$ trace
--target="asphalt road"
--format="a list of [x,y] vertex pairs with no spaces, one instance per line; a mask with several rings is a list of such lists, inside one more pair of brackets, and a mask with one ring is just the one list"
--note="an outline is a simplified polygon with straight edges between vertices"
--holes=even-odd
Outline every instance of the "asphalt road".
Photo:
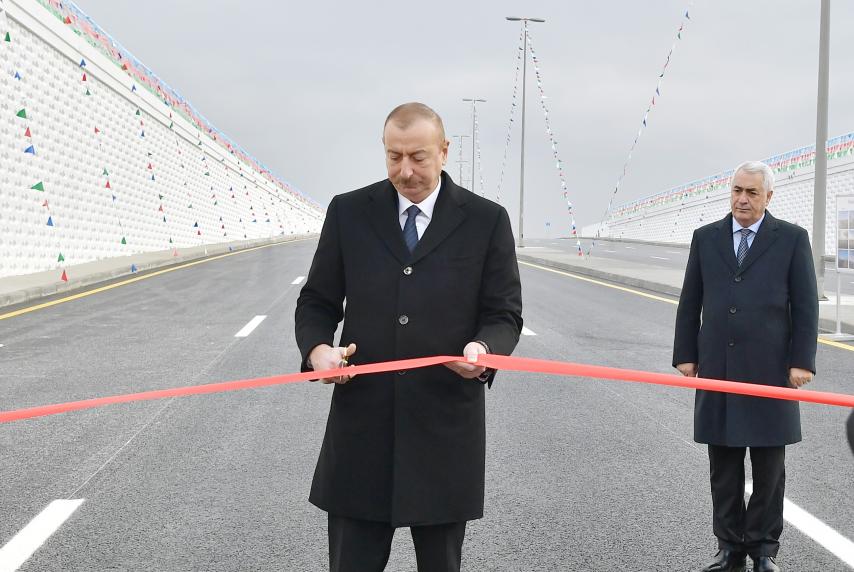
[[[0,548],[55,499],[86,499],[20,568],[27,571],[154,570],[262,570],[321,571],[327,568],[325,514],[306,502],[332,388],[315,384],[297,384],[221,394],[119,405],[0,425]],[[692,441],[692,391],[610,381],[501,373],[489,393],[486,518],[468,525],[463,569],[482,571],[697,570],[714,552],[706,452]],[[293,312],[299,286],[290,283],[306,273],[316,243],[309,241],[259,249],[176,271],[0,322],[0,410],[115,394],[278,374],[297,370],[299,359],[293,340]],[[522,337],[516,355],[669,372],[675,305],[522,265],[525,324],[535,335]],[[854,461],[844,437],[845,409],[803,404],[804,442],[788,448],[788,498],[848,539],[854,539]],[[788,523],[779,560],[788,571],[850,571],[837,557]],[[854,352],[820,344],[815,389],[854,394]],[[388,571],[414,571],[414,554],[408,530],[397,533]],[[247,338],[234,337],[256,314],[268,316]]]
[[[597,258],[639,262],[664,268],[684,269],[687,263],[689,247],[681,245],[660,245],[621,241],[612,241],[608,239],[597,239],[591,251],[591,255]],[[576,252],[575,240],[561,239],[526,239],[525,252],[536,256],[536,251],[541,248],[556,248],[572,254]],[[825,294],[836,294],[836,278],[835,261],[825,261]],[[840,285],[843,295],[854,295],[854,271],[840,274]],[[583,239],[582,244],[586,254],[590,248],[591,239]]]

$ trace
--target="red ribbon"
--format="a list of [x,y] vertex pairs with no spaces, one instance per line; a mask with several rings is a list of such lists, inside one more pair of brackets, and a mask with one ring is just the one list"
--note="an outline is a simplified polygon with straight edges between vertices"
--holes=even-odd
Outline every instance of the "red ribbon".
[[[812,391],[748,383],[708,379],[582,364],[488,354],[479,356],[477,364],[500,370],[607,379],[664,385],[770,398],[826,404],[854,408],[854,395]],[[376,373],[413,369],[437,365],[453,361],[465,361],[463,357],[435,356],[352,366],[317,372],[309,372],[175,388],[97,398],[0,412],[0,423],[8,422],[122,403],[223,392],[301,382],[319,378]]]

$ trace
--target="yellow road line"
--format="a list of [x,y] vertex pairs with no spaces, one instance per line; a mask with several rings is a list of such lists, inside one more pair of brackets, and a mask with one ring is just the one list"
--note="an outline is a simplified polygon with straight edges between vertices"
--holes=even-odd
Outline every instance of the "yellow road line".
[[677,305],[679,301],[651,294],[630,288],[624,287],[598,280],[548,267],[522,261],[519,261],[520,264],[559,274],[576,279],[614,289],[630,293],[663,302]]
[[168,268],[132,278],[65,297],[3,314],[0,314],[0,320],[7,319],[85,297],[143,280],[155,277],[163,274],[231,256],[269,247],[295,243],[311,239],[297,239],[292,241],[281,242],[254,247],[214,256]]
[[[548,267],[521,261],[519,261],[519,264],[547,271],[595,284],[618,290],[659,301],[675,305],[678,305],[678,301],[650,294],[634,289],[616,285]],[[818,342],[833,347],[850,351],[854,351],[854,345],[847,344],[835,341],[818,338]]]

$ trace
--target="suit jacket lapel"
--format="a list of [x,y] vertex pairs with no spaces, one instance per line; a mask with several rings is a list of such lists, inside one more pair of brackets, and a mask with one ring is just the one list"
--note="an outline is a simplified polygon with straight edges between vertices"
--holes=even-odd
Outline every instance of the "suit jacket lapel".
[[738,274],[743,273],[758,257],[762,255],[777,238],[778,221],[766,210],[765,218],[760,226],[751,246],[749,249],[745,258],[738,270]]
[[732,215],[730,214],[718,223],[718,232],[717,245],[719,253],[732,272],[738,271],[738,264],[733,245],[732,230]]
[[378,187],[371,193],[371,200],[367,203],[366,216],[383,243],[398,260],[402,264],[406,263],[411,257],[402,235],[397,207],[397,193],[390,181],[386,180],[384,185]]
[[430,222],[424,234],[418,243],[412,255],[412,263],[416,262],[438,246],[443,240],[449,236],[454,229],[462,223],[466,215],[461,205],[465,203],[465,194],[450,178],[443,170],[442,175],[442,183]]

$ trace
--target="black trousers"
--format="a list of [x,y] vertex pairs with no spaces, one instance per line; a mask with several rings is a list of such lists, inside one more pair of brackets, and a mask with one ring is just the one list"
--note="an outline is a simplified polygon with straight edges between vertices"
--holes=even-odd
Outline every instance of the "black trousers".
[[[388,523],[360,520],[329,514],[328,523],[330,572],[383,572],[388,561],[393,537],[395,529]],[[410,526],[415,548],[418,572],[460,572],[462,547],[465,534],[466,522],[426,526]]]
[[785,483],[785,447],[750,447],[753,481],[753,490],[749,502],[744,504],[745,476],[744,464],[746,448],[709,445],[710,475],[713,506],[713,529],[720,548],[747,553],[753,557],[766,556],[776,556],[779,549],[779,540],[783,527],[783,507]]

